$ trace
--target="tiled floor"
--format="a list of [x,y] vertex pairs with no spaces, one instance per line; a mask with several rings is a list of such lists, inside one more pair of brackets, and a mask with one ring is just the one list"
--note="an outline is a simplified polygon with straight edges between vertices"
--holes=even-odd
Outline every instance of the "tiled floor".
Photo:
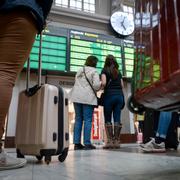
[[[170,151],[165,154],[144,154],[139,150],[138,145],[134,144],[132,145],[122,145],[121,149],[112,151],[108,150],[104,150],[100,148],[90,151],[76,151],[70,150],[67,159],[62,163],[58,162],[57,157],[53,157],[52,161],[48,166],[44,163],[39,164],[35,158],[27,155],[28,164],[23,168],[18,169],[14,170],[4,171],[0,171],[0,180],[180,180],[180,149],[176,152],[170,152]],[[15,157],[15,149],[7,149]]]

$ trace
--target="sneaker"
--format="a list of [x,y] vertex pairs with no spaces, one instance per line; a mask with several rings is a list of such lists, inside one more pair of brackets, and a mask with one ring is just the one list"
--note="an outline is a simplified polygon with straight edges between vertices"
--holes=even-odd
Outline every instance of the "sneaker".
[[[146,146],[146,145],[148,142],[147,143],[141,143],[139,145],[141,148],[144,148],[144,146]],[[152,140],[152,139],[155,139],[153,137],[150,137],[150,138]],[[150,142],[150,141],[149,141]]]
[[26,164],[26,161],[27,163],[26,159],[12,157],[8,155],[8,154],[3,151],[0,153],[0,170],[8,170],[22,167]]
[[82,150],[86,147],[84,146],[83,145],[79,143],[80,144],[75,144],[74,146],[74,150]]
[[92,150],[97,148],[95,146],[91,144],[87,144],[87,146],[86,144],[84,150]]
[[165,145],[165,143],[163,142],[159,144],[155,143],[155,139],[153,137],[151,140],[142,146],[141,145],[141,150],[143,150],[145,152],[166,152]]

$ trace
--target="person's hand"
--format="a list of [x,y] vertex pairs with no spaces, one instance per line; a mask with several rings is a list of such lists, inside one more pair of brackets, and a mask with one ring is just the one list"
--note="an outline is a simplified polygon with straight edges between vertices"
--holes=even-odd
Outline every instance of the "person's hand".
[[102,84],[102,80],[101,83],[101,85],[99,90],[103,90],[105,86]]

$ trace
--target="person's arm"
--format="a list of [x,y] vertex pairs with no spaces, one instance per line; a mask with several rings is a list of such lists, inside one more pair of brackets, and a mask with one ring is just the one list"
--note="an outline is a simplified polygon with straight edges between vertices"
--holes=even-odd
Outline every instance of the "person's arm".
[[123,90],[124,88],[124,83],[122,78],[121,80],[121,86]]
[[106,75],[105,74],[101,74],[101,87],[103,90],[106,85],[106,80],[107,82]]

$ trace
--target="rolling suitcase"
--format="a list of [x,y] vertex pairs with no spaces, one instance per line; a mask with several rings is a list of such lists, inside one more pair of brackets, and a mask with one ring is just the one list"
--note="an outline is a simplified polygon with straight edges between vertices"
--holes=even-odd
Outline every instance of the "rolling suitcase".
[[[27,89],[19,93],[19,99],[17,116],[16,135],[16,143],[17,157],[24,157],[24,155],[31,155],[36,156],[37,159],[41,161],[44,156],[47,164],[51,161],[51,156],[55,155],[59,155],[58,158],[61,163],[66,159],[68,153],[69,145],[69,138],[68,115],[68,102],[67,95],[61,87],[57,87],[53,85],[47,84],[41,85],[41,49],[39,55],[39,62],[38,85],[37,85],[29,89],[30,59],[28,60],[27,83]],[[40,50],[41,48],[42,35],[40,38]]]

